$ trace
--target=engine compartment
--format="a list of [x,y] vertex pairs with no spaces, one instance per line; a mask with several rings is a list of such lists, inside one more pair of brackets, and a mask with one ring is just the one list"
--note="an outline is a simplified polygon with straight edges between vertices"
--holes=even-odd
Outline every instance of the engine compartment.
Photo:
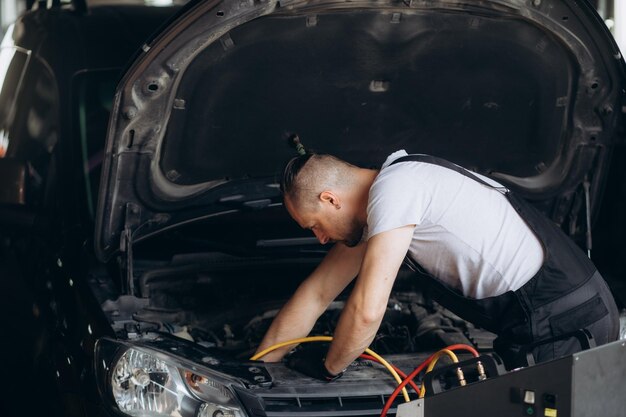
[[[252,356],[276,314],[301,281],[311,272],[319,260],[315,257],[295,259],[242,258],[220,254],[198,254],[173,257],[168,264],[136,264],[137,296],[121,295],[114,291],[104,292],[101,280],[97,291],[102,296],[101,305],[117,336],[124,339],[140,338],[148,333],[163,332],[197,343],[234,360],[244,361]],[[381,355],[400,354],[433,351],[455,343],[472,345],[483,352],[492,349],[493,334],[473,326],[433,301],[420,289],[419,276],[404,266],[399,273],[382,324],[370,348]],[[310,335],[332,335],[351,288],[350,284],[318,319]]]

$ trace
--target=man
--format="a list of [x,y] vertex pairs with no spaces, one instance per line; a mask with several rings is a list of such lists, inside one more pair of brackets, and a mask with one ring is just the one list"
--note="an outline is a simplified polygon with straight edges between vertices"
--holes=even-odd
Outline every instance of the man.
[[[321,243],[336,242],[322,262],[300,286],[276,317],[259,347],[258,351],[280,342],[308,335],[315,322],[337,295],[356,277],[355,284],[343,310],[328,352],[313,349],[292,363],[292,367],[308,375],[324,380],[333,380],[370,345],[383,318],[395,278],[403,260],[426,271],[436,300],[463,318],[499,335],[493,345],[509,368],[522,364],[519,352],[525,348],[533,352],[538,362],[568,354],[581,349],[576,339],[541,342],[586,327],[599,345],[617,339],[619,325],[617,308],[608,288],[591,262],[580,249],[550,221],[495,181],[439,159],[425,155],[409,156],[402,150],[388,156],[380,171],[360,168],[328,155],[302,155],[291,160],[285,170],[282,185],[285,207],[299,225],[312,231]],[[279,361],[291,348],[286,346],[263,357],[267,361]]]

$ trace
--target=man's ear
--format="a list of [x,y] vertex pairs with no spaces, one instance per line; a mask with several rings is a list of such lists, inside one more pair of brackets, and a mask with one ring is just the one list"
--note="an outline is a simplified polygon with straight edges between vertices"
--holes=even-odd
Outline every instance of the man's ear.
[[329,203],[332,205],[337,209],[341,208],[339,198],[334,192],[330,191],[323,191],[322,193],[321,191],[319,198],[322,203]]

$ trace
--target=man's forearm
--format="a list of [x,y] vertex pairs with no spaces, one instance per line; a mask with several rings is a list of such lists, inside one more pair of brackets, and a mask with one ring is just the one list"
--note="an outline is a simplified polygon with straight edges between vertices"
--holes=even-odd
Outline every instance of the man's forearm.
[[359,310],[353,305],[346,305],[335,331],[335,336],[326,358],[325,363],[326,369],[333,374],[337,374],[341,372],[361,354],[369,347],[376,334],[384,315],[384,310],[379,314],[365,313]]
[[[323,313],[330,303],[348,284],[357,275],[365,249],[365,244],[350,248],[342,244],[336,244],[329,252],[323,261],[316,269],[298,288],[294,294],[277,315],[257,350],[259,352],[277,343],[301,337],[307,336],[313,327],[318,317]],[[293,346],[278,349],[266,355],[263,359],[267,361],[279,361]]]
[[[315,307],[311,306],[303,311],[302,306],[297,306],[297,300],[291,299],[281,310],[274,320],[257,349],[257,353],[262,351],[276,344],[290,340],[307,336],[311,330],[317,319],[325,309],[314,311]],[[289,351],[294,346],[288,346],[271,351],[260,359],[269,362],[280,361]]]
[[370,239],[361,270],[360,275],[343,311],[336,329],[334,338],[325,361],[326,370],[334,374],[341,372],[368,347],[374,338],[386,311],[388,299],[402,261],[410,243],[414,226],[410,225],[404,227],[381,233]]

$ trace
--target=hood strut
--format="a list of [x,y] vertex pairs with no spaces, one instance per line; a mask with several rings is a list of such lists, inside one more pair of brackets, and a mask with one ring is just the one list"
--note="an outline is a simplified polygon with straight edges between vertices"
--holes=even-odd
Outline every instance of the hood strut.
[[590,259],[591,257],[592,243],[591,220],[591,215],[590,192],[590,182],[586,174],[583,182],[583,186],[585,197],[585,201],[586,223],[586,244],[587,254]]
[[132,248],[133,242],[133,234],[138,228],[141,216],[141,208],[137,204],[131,203],[127,203],[126,206],[124,230],[123,231],[120,238],[120,251],[126,254],[125,258],[120,258],[121,264],[121,269],[126,278],[126,282],[122,286],[122,292],[129,295],[134,295],[133,257],[133,252]]

